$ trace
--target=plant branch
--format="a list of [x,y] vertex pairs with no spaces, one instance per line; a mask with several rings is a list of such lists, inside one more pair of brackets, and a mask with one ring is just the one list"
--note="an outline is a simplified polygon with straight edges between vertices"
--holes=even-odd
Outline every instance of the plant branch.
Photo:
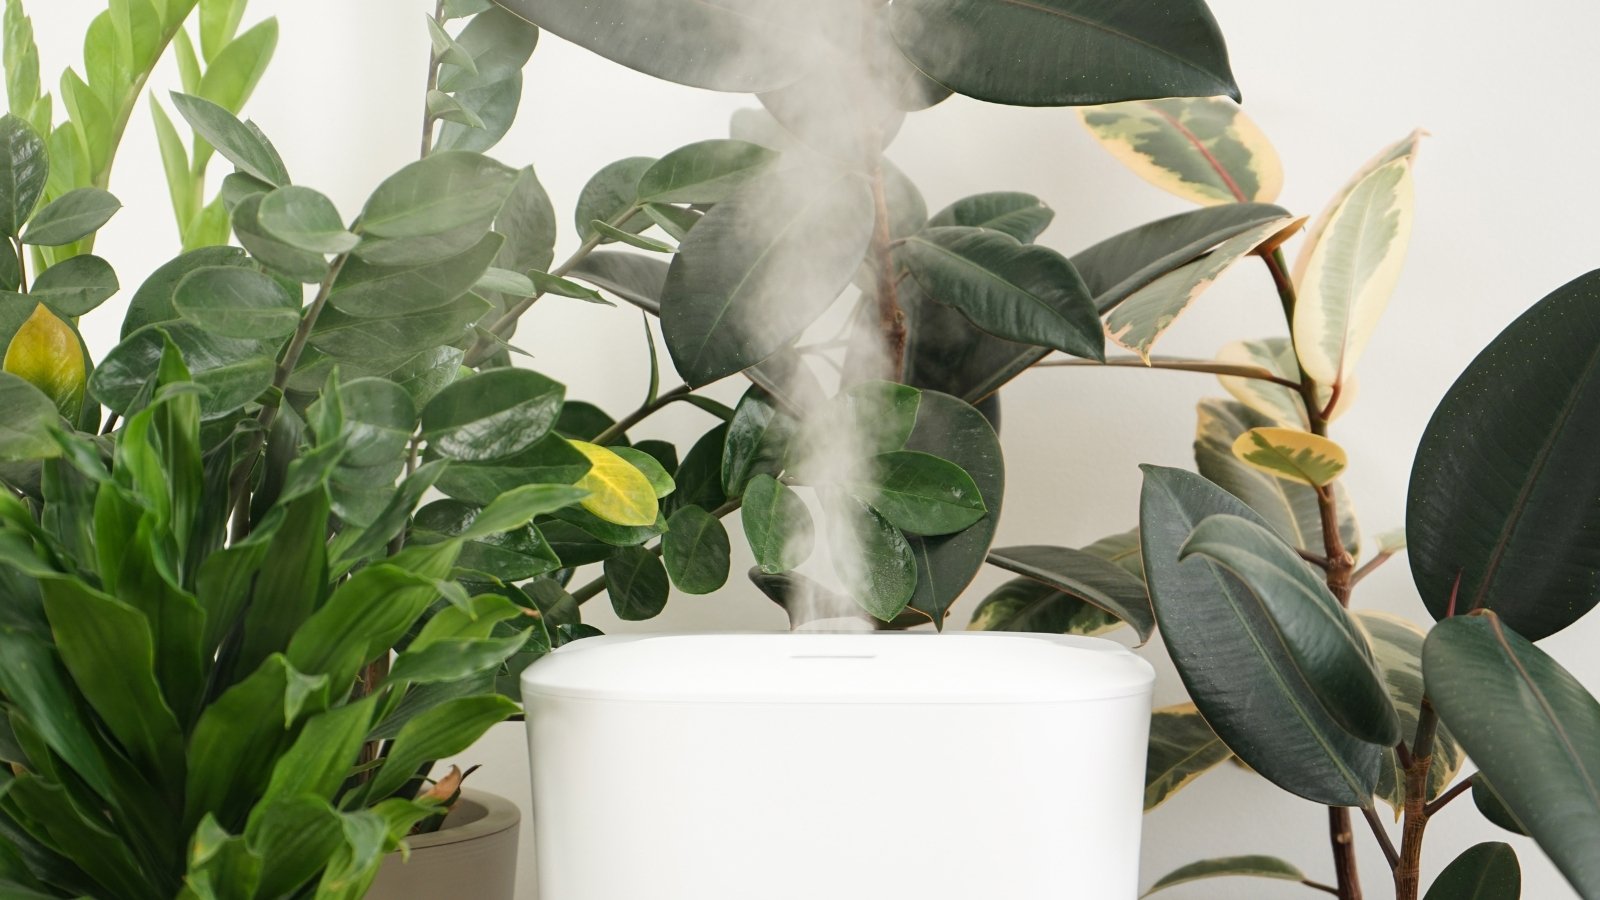
[[[581,605],[604,591],[607,586],[607,578],[602,575],[571,592],[575,601]],[[713,517],[720,519],[738,509],[742,502],[742,498],[732,498],[710,512]],[[659,557],[663,551],[663,544],[659,540],[650,548],[650,552]]]
[[1072,359],[1056,359],[1035,363],[1034,368],[1071,367],[1117,367],[1195,372],[1265,381],[1298,391],[1301,387],[1299,382],[1280,376],[1262,367],[1206,360],[1186,359],[1167,357],[1153,357],[1148,361],[1135,357],[1117,357],[1103,361]]
[[1338,896],[1339,892],[1336,887],[1307,879],[1300,882],[1304,886],[1326,893]]
[[905,314],[898,301],[898,282],[892,250],[891,214],[889,208],[881,155],[874,163],[872,174],[872,190],[875,207],[875,229],[870,252],[876,275],[876,296],[880,334],[883,340],[886,357],[884,378],[896,382],[904,380],[906,348],[908,335]]
[[1329,807],[1329,820],[1330,836],[1337,878],[1337,895],[1343,900],[1362,900],[1362,892],[1360,884],[1349,808],[1344,807]]
[[1417,900],[1420,889],[1420,859],[1425,831],[1431,815],[1427,802],[1427,796],[1433,748],[1438,722],[1437,713],[1425,695],[1419,711],[1417,730],[1411,746],[1411,761],[1405,771],[1405,806],[1400,859],[1394,870],[1395,893],[1397,900]]
[[598,445],[605,446],[624,436],[627,431],[645,419],[674,402],[685,399],[693,392],[689,385],[682,385],[660,395],[654,400],[641,406],[599,434],[592,442]]
[[1396,555],[1396,551],[1385,550],[1376,555],[1353,573],[1351,581],[1353,587],[1390,559]]
[[1383,852],[1392,870],[1398,865],[1400,857],[1389,835],[1374,809],[1370,807],[1363,807],[1362,812]]
[[[427,98],[437,89],[441,62],[438,52],[434,50],[430,39],[429,61],[427,67],[426,88],[423,109],[420,156],[425,158],[432,152],[434,139],[436,120],[429,110]],[[432,20],[442,27],[444,20],[444,0],[437,0]]]
[[1474,776],[1467,776],[1442,794],[1435,800],[1425,805],[1426,814],[1430,817],[1434,816],[1448,804],[1463,793],[1471,789],[1474,783]]

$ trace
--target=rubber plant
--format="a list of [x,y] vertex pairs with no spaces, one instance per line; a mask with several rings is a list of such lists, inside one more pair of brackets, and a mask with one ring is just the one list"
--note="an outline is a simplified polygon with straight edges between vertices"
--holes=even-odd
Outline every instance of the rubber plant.
[[[1169,99],[1109,105],[1081,112],[1089,131],[1139,175],[1203,207],[1114,238],[1073,258],[1083,272],[1125,257],[1109,280],[1133,287],[1101,307],[1111,339],[1136,354],[1108,364],[1213,373],[1230,397],[1201,401],[1194,449],[1197,472],[1146,465],[1138,528],[1079,549],[1039,546],[995,549],[990,562],[1021,575],[983,600],[970,627],[1094,634],[1129,625],[1147,639],[1157,627],[1193,702],[1155,711],[1148,757],[1146,807],[1155,808],[1204,772],[1233,758],[1287,792],[1328,807],[1335,879],[1322,884],[1288,861],[1254,854],[1202,860],[1160,878],[1150,892],[1216,877],[1250,876],[1292,881],[1344,898],[1360,898],[1351,811],[1365,818],[1392,871],[1396,897],[1414,900],[1419,894],[1426,824],[1467,791],[1490,823],[1534,838],[1583,897],[1600,896],[1600,873],[1593,850],[1600,833],[1600,703],[1534,643],[1573,624],[1600,601],[1592,452],[1600,335],[1592,315],[1600,273],[1586,275],[1543,298],[1481,354],[1448,392],[1423,435],[1411,477],[1406,529],[1379,536],[1362,563],[1360,534],[1341,480],[1349,459],[1327,434],[1356,393],[1355,367],[1395,287],[1410,235],[1417,132],[1384,149],[1358,171],[1307,231],[1292,269],[1281,246],[1304,220],[1225,235],[1215,224],[1245,219],[1277,195],[1282,166],[1260,130],[1234,105],[1218,99]],[[1152,343],[1223,269],[1242,259],[1260,260],[1282,303],[1287,335],[1231,343],[1213,360],[1153,356]],[[1427,890],[1430,900],[1467,896],[1510,900],[1521,895],[1521,869],[1509,844],[1491,841],[1462,851]],[[1359,582],[1408,546],[1413,577],[1434,628],[1350,604]],[[1139,261],[1169,249],[1192,262],[1128,275]],[[1397,838],[1382,821],[1381,804],[1402,824]],[[1458,778],[1469,758],[1479,771]]]

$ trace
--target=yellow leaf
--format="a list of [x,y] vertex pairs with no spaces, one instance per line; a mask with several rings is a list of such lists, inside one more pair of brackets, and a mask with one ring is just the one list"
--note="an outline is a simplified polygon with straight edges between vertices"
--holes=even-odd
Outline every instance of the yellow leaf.
[[1321,487],[1337,479],[1347,466],[1347,458],[1344,449],[1330,439],[1296,429],[1277,427],[1259,427],[1240,434],[1232,448],[1234,455],[1247,464],[1277,477]]
[[78,337],[71,328],[40,303],[13,336],[4,358],[3,370],[27,381],[49,396],[64,417],[75,420],[81,408],[86,382],[86,370],[82,348]]
[[583,508],[605,521],[622,526],[649,526],[656,522],[660,510],[655,490],[645,474],[613,451],[591,443],[573,440],[568,442],[585,455],[591,463],[591,469],[576,485],[591,492],[580,504]]

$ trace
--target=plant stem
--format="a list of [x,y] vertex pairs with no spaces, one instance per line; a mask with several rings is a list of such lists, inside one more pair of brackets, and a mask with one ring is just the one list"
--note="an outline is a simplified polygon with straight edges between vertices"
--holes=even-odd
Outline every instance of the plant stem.
[[1471,789],[1474,783],[1474,776],[1468,776],[1453,786],[1433,801],[1426,804],[1425,811],[1431,817],[1435,815],[1453,800],[1465,792]]
[[876,295],[879,325],[886,355],[884,376],[887,380],[897,382],[904,379],[906,348],[908,335],[906,317],[898,299],[898,283],[892,249],[891,215],[888,204],[882,156],[875,160],[872,172],[872,190],[875,207],[875,228],[870,252],[875,265],[876,279]]
[[1302,387],[1299,382],[1282,377],[1262,367],[1205,360],[1153,357],[1148,361],[1134,357],[1116,357],[1103,362],[1092,360],[1066,359],[1049,360],[1037,363],[1032,368],[1069,367],[1120,367],[1193,372],[1238,377],[1269,382],[1297,391]]
[[[425,159],[431,152],[433,147],[436,120],[428,109],[427,97],[437,88],[441,62],[438,54],[432,47],[430,38],[429,60],[427,68],[426,88],[423,109],[420,156]],[[434,22],[442,26],[444,21],[444,0],[437,0],[433,17]]]
[[1330,836],[1337,878],[1337,895],[1343,900],[1362,900],[1362,892],[1360,884],[1349,808],[1342,807],[1328,807]]
[[[605,590],[607,585],[606,577],[602,575],[571,592],[571,596],[581,605]],[[742,498],[732,498],[710,512],[713,517],[720,519],[738,509],[742,502]],[[649,549],[654,554],[659,557],[663,551],[663,544],[659,541]]]
[[1336,896],[1340,893],[1337,888],[1323,883],[1307,879],[1300,882],[1304,886]]
[[692,389],[687,385],[682,385],[658,396],[654,401],[642,405],[634,411],[599,434],[592,442],[598,445],[605,446],[620,438],[630,429],[651,415],[674,402],[684,399],[692,393]]
[[1426,802],[1434,739],[1438,722],[1436,713],[1428,699],[1424,697],[1420,708],[1417,732],[1411,748],[1412,762],[1406,768],[1406,792],[1402,841],[1399,861],[1394,870],[1396,900],[1417,900],[1420,887],[1420,863],[1424,834],[1431,814]]
[[1385,550],[1376,555],[1353,573],[1351,582],[1353,587],[1365,578],[1394,556],[1395,552]]
[[1399,856],[1387,831],[1374,809],[1370,807],[1363,807],[1362,812],[1392,869],[1398,864]]

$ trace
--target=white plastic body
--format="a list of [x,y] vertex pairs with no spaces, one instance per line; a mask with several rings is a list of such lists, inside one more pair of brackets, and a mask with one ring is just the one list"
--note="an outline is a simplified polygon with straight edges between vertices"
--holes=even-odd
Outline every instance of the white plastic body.
[[531,667],[522,681],[530,736],[540,900],[1129,900],[1135,897],[1152,669],[1112,641],[1032,635],[783,634],[592,638],[572,643]]

